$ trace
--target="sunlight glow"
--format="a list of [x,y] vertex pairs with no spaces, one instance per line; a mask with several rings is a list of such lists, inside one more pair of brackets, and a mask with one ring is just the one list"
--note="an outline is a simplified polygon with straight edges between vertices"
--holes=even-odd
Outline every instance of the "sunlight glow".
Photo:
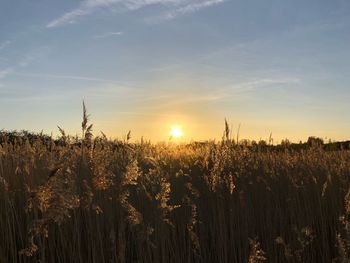
[[182,127],[177,126],[173,126],[171,129],[170,134],[170,136],[175,138],[179,138],[183,136],[183,132],[181,128]]

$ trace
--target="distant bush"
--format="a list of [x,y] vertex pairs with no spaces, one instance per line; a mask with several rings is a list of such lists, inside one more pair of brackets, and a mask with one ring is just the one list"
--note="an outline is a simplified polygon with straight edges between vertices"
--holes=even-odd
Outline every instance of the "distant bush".
[[308,138],[307,143],[310,146],[320,146],[324,144],[324,143],[323,139],[316,137],[312,136]]

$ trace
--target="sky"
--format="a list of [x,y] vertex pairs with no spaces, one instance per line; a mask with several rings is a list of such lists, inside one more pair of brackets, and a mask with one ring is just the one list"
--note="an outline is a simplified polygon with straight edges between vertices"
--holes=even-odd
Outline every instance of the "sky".
[[58,134],[57,124],[73,135],[80,133],[82,113],[82,100],[86,103],[97,136],[102,131],[110,137],[122,138],[130,131],[135,141],[142,137],[155,141],[168,141],[170,128],[175,125],[183,128],[183,140],[201,140],[222,138],[225,117],[232,127],[235,137],[240,124],[240,138],[259,140],[268,138],[271,132],[275,142],[288,137],[291,141],[307,140],[308,136],[317,136],[325,139],[340,140],[350,139],[350,15],[350,1],[344,0],[122,0],[0,0],[0,129],[21,130]]

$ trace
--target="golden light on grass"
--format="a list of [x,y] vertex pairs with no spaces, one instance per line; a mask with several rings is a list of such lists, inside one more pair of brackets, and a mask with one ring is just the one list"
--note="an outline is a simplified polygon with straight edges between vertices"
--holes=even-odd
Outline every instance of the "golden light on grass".
[[179,126],[172,126],[170,133],[170,136],[174,138],[179,138],[183,136],[183,132],[181,127]]
[[[56,141],[47,135],[0,131],[0,262],[61,262],[90,263],[102,258],[104,262],[181,262],[186,258],[190,262],[247,262],[251,263],[278,262],[349,262],[350,241],[348,234],[350,207],[350,193],[348,176],[350,172],[350,152],[345,144],[324,144],[314,138],[305,144],[268,145],[264,140],[260,144],[249,142],[235,144],[228,135],[220,141],[209,141],[180,143],[185,128],[186,139],[191,136],[191,127],[186,120],[164,120],[159,127],[161,134],[166,135],[169,130],[175,142],[152,144],[149,140],[134,144],[126,140],[109,140],[106,136],[93,138],[92,129],[84,104],[83,109],[82,136],[72,141],[63,129],[59,128],[61,135]],[[231,131],[226,122],[225,133],[229,135]],[[252,215],[270,220],[257,220]],[[173,124],[182,122],[183,126]]]

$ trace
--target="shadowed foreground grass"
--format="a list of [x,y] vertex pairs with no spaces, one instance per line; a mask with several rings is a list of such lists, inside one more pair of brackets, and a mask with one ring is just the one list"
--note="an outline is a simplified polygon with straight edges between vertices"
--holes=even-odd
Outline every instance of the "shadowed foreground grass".
[[346,150],[327,151],[317,145],[305,149],[295,150],[286,147],[277,151],[269,148],[255,149],[236,144],[227,137],[220,142],[195,143],[185,145],[140,143],[134,144],[127,141],[109,141],[105,136],[92,139],[91,128],[83,121],[83,140],[74,141],[63,133],[60,140],[55,142],[43,136],[30,137],[26,135],[10,140],[6,134],[1,137],[0,160],[0,262],[177,262],[231,262],[349,262],[350,228],[348,217],[350,210],[350,199],[347,195],[350,183],[350,152]]

